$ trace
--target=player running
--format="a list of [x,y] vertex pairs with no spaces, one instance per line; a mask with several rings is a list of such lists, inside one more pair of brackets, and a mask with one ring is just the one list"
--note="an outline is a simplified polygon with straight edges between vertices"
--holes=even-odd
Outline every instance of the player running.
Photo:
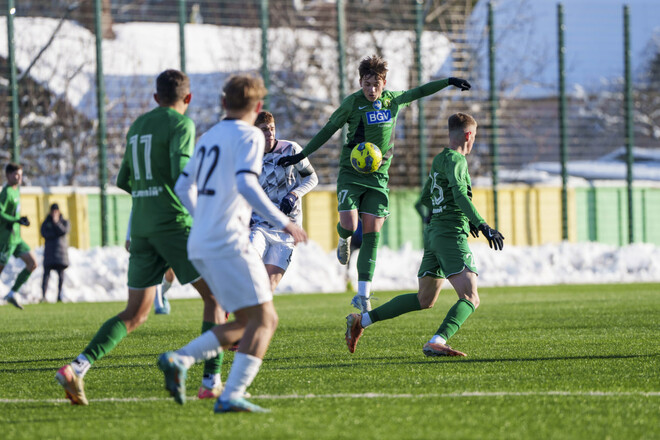
[[[370,310],[371,283],[375,269],[380,232],[389,211],[388,171],[393,155],[394,128],[399,111],[415,100],[435,93],[450,85],[468,91],[471,86],[465,79],[451,78],[434,81],[406,91],[386,91],[387,62],[375,54],[362,60],[358,69],[360,90],[348,96],[331,116],[328,122],[300,153],[279,160],[278,165],[289,166],[307,157],[322,146],[339,129],[348,124],[348,139],[341,151],[337,184],[337,191],[339,218],[337,229],[339,236],[337,255],[339,262],[344,265],[348,263],[350,252],[350,238],[357,228],[359,216],[363,225],[363,239],[357,262],[358,278],[358,291],[350,303],[364,313]],[[376,144],[383,152],[383,162],[376,172],[369,174],[360,174],[351,167],[349,158],[353,146],[366,141]]]
[[305,232],[274,206],[260,186],[258,178],[263,164],[264,136],[254,123],[262,107],[262,100],[266,93],[262,79],[247,75],[237,75],[229,78],[223,87],[222,104],[227,116],[204,134],[196,145],[194,155],[177,182],[175,190],[193,216],[194,221],[188,243],[189,256],[194,264],[208,281],[212,291],[224,309],[234,314],[235,320],[215,327],[177,351],[162,353],[158,363],[165,376],[166,387],[178,403],[185,403],[185,381],[189,367],[221,352],[241,340],[223,391],[217,400],[213,410],[218,413],[239,411],[268,412],[245,399],[245,391],[257,374],[278,322],[267,272],[256,250],[249,242],[249,221],[252,208],[272,225],[292,235],[295,243],[308,240]]
[[20,226],[29,226],[30,222],[26,216],[20,216],[20,195],[19,188],[23,178],[23,170],[21,164],[9,163],[5,168],[7,182],[0,193],[0,274],[3,271],[11,256],[18,257],[25,263],[25,267],[18,275],[8,294],[3,299],[23,311],[23,306],[16,295],[21,286],[25,283],[37,266],[35,254],[21,237]]
[[489,227],[471,202],[471,181],[468,171],[465,155],[470,154],[476,137],[477,123],[472,116],[462,113],[457,113],[449,117],[449,146],[434,158],[430,174],[422,192],[422,203],[430,209],[432,216],[424,235],[424,255],[418,272],[419,286],[418,292],[398,296],[374,310],[360,314],[347,315],[346,343],[350,352],[354,354],[357,343],[365,328],[376,322],[397,317],[405,313],[432,307],[437,299],[445,279],[449,279],[459,298],[458,302],[450,309],[438,330],[423,347],[423,353],[427,356],[466,356],[466,354],[453,349],[445,343],[455,333],[479,305],[477,286],[477,270],[472,253],[467,243],[468,233],[473,229],[475,238],[481,230],[492,249],[502,250],[504,238],[500,232]]
[[[275,165],[281,157],[299,153],[302,149],[296,142],[276,139],[276,129],[274,116],[270,112],[262,111],[257,117],[255,124],[263,133],[265,138],[265,145],[261,175],[259,177],[259,183],[270,200],[297,225],[302,226],[302,197],[313,189],[318,183],[318,177],[308,159],[304,159],[297,164],[284,168]],[[293,237],[280,229],[273,226],[256,212],[252,213],[250,240],[263,260],[270,279],[271,290],[274,292],[290,263],[295,244]]]
[[[186,247],[192,218],[175,194],[173,188],[177,178],[188,161],[194,147],[195,129],[193,121],[185,115],[192,96],[188,76],[178,70],[165,70],[156,79],[157,92],[154,97],[159,106],[138,118],[131,126],[127,135],[127,146],[117,179],[117,186],[132,194],[131,244],[128,271],[128,300],[125,310],[105,322],[80,355],[72,362],[59,369],[56,378],[73,404],[88,405],[84,390],[83,377],[92,365],[112,350],[123,339],[147,320],[157,287],[168,267],[173,268],[182,284],[191,283],[204,299],[202,332],[224,321],[224,316],[207,285],[189,261]],[[222,353],[205,363],[203,384],[198,393],[198,398],[216,398],[221,392],[220,370],[222,359]]]

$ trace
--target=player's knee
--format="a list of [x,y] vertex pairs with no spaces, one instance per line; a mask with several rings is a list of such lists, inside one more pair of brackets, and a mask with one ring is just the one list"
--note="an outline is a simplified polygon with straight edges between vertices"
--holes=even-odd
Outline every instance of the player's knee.
[[434,306],[435,302],[435,298],[431,298],[421,297],[418,296],[420,307],[422,310],[426,309],[430,309]]
[[475,309],[478,308],[478,307],[480,303],[480,299],[478,293],[474,292],[473,293],[466,298],[466,299],[472,303]]

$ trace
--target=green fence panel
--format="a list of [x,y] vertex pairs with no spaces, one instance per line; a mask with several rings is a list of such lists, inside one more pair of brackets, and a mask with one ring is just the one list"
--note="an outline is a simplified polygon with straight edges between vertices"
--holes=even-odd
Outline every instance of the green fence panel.
[[[131,197],[128,195],[122,195],[112,194],[108,196],[108,208],[109,212],[108,219],[108,228],[109,234],[108,241],[108,245],[123,245],[125,240],[131,207]],[[100,194],[88,194],[88,201],[89,223],[90,243],[90,247],[101,246],[102,242],[101,237],[102,232],[101,227],[101,219]]]

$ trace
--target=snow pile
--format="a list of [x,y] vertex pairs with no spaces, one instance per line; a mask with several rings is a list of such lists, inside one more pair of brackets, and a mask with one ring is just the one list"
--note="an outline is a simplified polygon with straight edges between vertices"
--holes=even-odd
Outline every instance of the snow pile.
[[[660,282],[660,248],[650,244],[635,244],[623,247],[618,247],[596,243],[546,245],[534,247],[506,246],[502,252],[491,251],[486,244],[479,243],[471,245],[480,273],[479,286],[551,285],[558,284]],[[107,247],[83,251],[70,247],[71,266],[65,271],[64,298],[68,302],[125,301],[127,297],[126,281],[127,277],[128,254],[122,247]],[[345,292],[348,271],[337,262],[334,252],[326,253],[314,242],[299,246],[294,255],[293,260],[278,289],[277,293]],[[399,251],[386,248],[379,249],[378,262],[373,284],[374,290],[417,290],[417,271],[423,252],[404,245]],[[23,302],[34,303],[41,299],[41,283],[43,268],[39,266],[21,290]],[[12,258],[0,277],[0,294],[7,292],[24,264],[19,260]],[[198,294],[189,286],[181,286],[176,282],[169,294],[171,298],[195,298]],[[55,299],[57,274],[51,273],[48,296],[51,301]],[[350,282],[356,285],[355,257],[348,270]],[[42,261],[43,247],[36,250],[38,262]]]

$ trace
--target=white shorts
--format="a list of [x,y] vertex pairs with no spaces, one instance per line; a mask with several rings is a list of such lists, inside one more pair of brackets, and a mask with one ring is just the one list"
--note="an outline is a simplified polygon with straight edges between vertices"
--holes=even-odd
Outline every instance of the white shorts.
[[192,264],[200,273],[210,288],[221,307],[227,312],[232,313],[238,310],[272,301],[273,297],[269,278],[263,263],[252,246],[246,246],[246,250],[231,257],[226,257],[199,259],[191,259]]
[[271,229],[261,225],[256,225],[251,228],[250,240],[261,257],[264,264],[274,265],[286,271],[290,263],[295,244],[292,237],[287,233],[280,231]]

